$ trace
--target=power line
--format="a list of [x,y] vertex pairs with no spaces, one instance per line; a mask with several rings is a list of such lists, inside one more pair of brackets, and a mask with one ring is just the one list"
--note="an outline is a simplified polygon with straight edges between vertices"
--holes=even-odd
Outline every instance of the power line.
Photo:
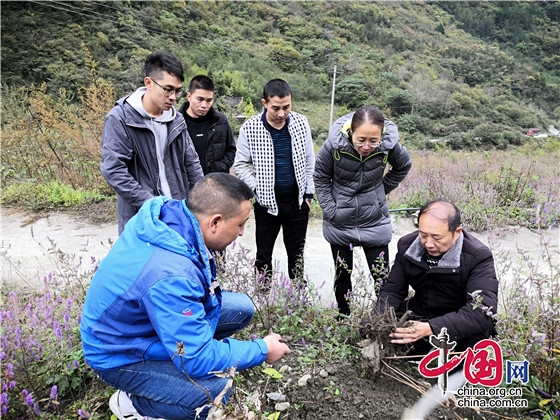
[[[142,28],[148,32],[163,35],[168,35],[183,40],[210,46],[217,48],[227,53],[230,53],[235,50],[243,53],[250,57],[264,59],[268,58],[268,54],[255,50],[244,50],[232,44],[230,40],[220,41],[210,39],[210,35],[206,33],[204,38],[185,35],[177,32],[173,32],[162,30],[142,22]],[[94,19],[108,23],[126,27],[137,30],[137,27],[128,23],[109,18],[104,14],[69,4],[63,1],[49,0],[51,1],[28,0],[28,2],[82,16],[88,19]],[[129,8],[127,9],[122,9],[104,4],[99,2],[92,1],[88,4],[93,4],[117,11],[132,13],[140,20],[143,18],[151,18],[151,16],[144,14],[137,10]],[[278,57],[274,61],[283,64],[300,65],[302,61]],[[326,71],[329,69],[316,66],[316,67]]]
[[[92,11],[85,12],[85,9],[78,9],[77,11],[75,6],[69,5],[63,2],[52,1],[46,2],[35,0],[29,0],[30,3],[40,4],[41,5],[50,7],[54,9],[60,10],[76,14],[88,18],[92,18],[119,25],[134,28],[134,26],[117,20],[108,19],[106,16],[100,13]],[[179,35],[174,32],[165,31],[154,28],[147,25],[142,25],[147,31],[167,35]],[[54,5],[55,3],[58,7]]]

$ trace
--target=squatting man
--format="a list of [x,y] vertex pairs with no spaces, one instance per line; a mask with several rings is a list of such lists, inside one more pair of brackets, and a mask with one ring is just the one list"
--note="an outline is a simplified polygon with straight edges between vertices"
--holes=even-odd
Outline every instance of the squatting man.
[[[426,204],[419,211],[419,230],[403,237],[398,241],[397,254],[386,283],[382,286],[377,304],[377,311],[384,314],[391,306],[398,315],[410,310],[414,320],[412,326],[393,329],[391,343],[413,345],[409,354],[420,355],[429,353],[432,348],[428,338],[432,335],[439,335],[442,328],[446,328],[450,341],[456,341],[455,351],[461,352],[494,334],[494,321],[492,314],[496,311],[498,299],[498,282],[495,271],[493,255],[489,248],[461,227],[461,212],[455,205],[439,198]],[[414,290],[414,296],[408,300],[409,286]]]
[[[118,419],[163,418],[169,420],[206,419],[211,405],[209,399],[213,400],[225,389],[228,379],[217,376],[214,372],[223,372],[233,367],[242,370],[268,363],[274,363],[291,352],[278,333],[250,341],[240,341],[229,337],[248,325],[256,310],[249,297],[243,294],[221,291],[216,279],[216,268],[212,251],[222,251],[243,232],[251,210],[252,190],[240,179],[226,173],[211,173],[196,183],[190,191],[187,201],[158,196],[147,201],[126,225],[122,234],[102,261],[92,280],[86,296],[81,324],[81,334],[85,359],[101,379],[117,389],[110,399],[109,406]],[[230,395],[231,387],[223,399],[224,405]],[[197,409],[204,407],[197,418]]]

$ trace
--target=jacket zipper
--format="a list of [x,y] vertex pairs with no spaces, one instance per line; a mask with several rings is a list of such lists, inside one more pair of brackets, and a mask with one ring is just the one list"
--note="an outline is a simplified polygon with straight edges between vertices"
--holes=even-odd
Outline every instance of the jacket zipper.
[[[363,179],[364,167],[364,163],[370,158],[379,154],[384,154],[381,152],[373,153],[365,157],[363,160],[360,154],[360,159],[351,153],[346,151],[341,151],[341,153],[347,155],[352,158],[360,161],[361,165],[361,171],[360,178],[359,187],[361,187]],[[359,243],[361,243],[361,237],[358,225],[358,217],[359,209],[357,197],[355,197],[355,215],[354,224]]]

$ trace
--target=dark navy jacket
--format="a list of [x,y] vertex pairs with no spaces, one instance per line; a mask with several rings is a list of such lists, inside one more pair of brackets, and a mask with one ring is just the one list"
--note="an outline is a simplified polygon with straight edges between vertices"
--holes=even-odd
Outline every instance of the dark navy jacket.
[[[207,148],[206,151],[206,162],[201,162],[205,174],[216,172],[223,172],[228,173],[233,164],[236,152],[236,146],[231,127],[225,115],[211,107],[208,113],[210,121],[206,139]],[[188,100],[180,107],[179,111],[184,117],[189,106]]]
[[[393,307],[397,313],[410,310],[417,316],[431,325],[434,334],[438,335],[443,327],[447,328],[447,333],[452,341],[485,332],[489,336],[493,328],[493,321],[488,312],[496,313],[498,302],[498,282],[495,271],[493,255],[488,247],[464,230],[453,247],[441,258],[437,267],[429,268],[427,262],[422,257],[426,251],[419,241],[418,231],[401,238],[398,243],[398,251],[387,281],[382,287],[378,301],[378,309],[383,313],[387,307]],[[410,300],[406,300],[409,293],[409,285],[414,291],[414,295]],[[481,305],[474,300],[473,295],[479,294],[482,299]]]

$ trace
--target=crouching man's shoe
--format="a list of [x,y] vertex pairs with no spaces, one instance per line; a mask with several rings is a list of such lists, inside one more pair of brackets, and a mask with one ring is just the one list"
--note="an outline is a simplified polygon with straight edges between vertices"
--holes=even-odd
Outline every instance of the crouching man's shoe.
[[120,420],[165,420],[140,415],[134,408],[130,399],[126,393],[118,389],[111,397],[109,401],[109,406],[114,415]]

